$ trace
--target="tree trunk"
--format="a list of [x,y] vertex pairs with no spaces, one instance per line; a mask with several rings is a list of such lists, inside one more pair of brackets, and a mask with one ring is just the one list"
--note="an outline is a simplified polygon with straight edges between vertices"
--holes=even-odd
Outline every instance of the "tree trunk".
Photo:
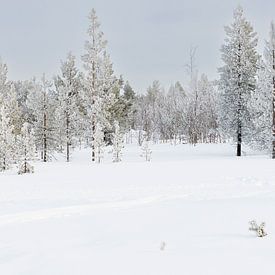
[[[241,156],[241,152],[242,136],[242,130],[241,117],[242,103],[241,84],[241,74],[239,71],[238,76],[238,97],[237,122],[237,156]],[[238,66],[241,67],[241,44],[239,44],[238,55]]]
[[240,132],[238,134],[237,149],[237,156],[241,156],[241,146],[242,140],[241,129]]
[[94,136],[96,127],[95,124],[95,120],[93,116],[92,125],[92,138],[91,140],[92,144],[91,148],[92,146],[92,162],[95,162],[95,146],[94,144],[95,138]]
[[43,127],[44,125],[43,129],[44,133],[43,131],[43,162],[47,162],[47,136],[46,132],[47,122],[47,117],[45,113],[44,112]]
[[66,114],[66,159],[68,163],[70,160],[70,145],[69,132],[69,128],[70,124],[69,113],[67,109]]

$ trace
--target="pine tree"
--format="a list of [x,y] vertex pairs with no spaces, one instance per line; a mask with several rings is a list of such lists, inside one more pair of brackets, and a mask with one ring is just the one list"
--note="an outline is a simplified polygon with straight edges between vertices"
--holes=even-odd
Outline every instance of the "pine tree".
[[26,122],[25,122],[22,127],[20,136],[19,136],[18,140],[19,146],[18,145],[19,165],[19,174],[22,174],[29,173],[33,172],[33,168],[29,163],[29,161],[33,161],[36,157],[36,153],[35,140],[34,133],[33,129],[30,128],[30,124]]
[[122,150],[124,146],[123,145],[123,136],[120,132],[119,122],[115,122],[115,128],[113,142],[113,162],[120,162],[122,157]]
[[244,139],[249,137],[249,132],[251,128],[251,114],[249,113],[248,104],[251,94],[255,92],[256,82],[257,62],[259,57],[256,51],[257,41],[256,35],[250,23],[244,17],[242,8],[238,7],[234,12],[234,20],[231,26],[224,27],[227,37],[221,50],[222,54],[222,59],[225,64],[220,70],[219,68],[220,76],[219,86],[221,95],[220,102],[221,106],[220,125],[226,136],[233,138],[237,143],[237,156],[241,156],[241,146]]
[[7,115],[7,112],[5,106],[2,106],[0,110],[0,171],[3,171],[8,169],[15,159],[16,149],[15,137],[13,133],[13,127],[10,122],[10,120]]
[[107,42],[103,37],[103,33],[100,29],[100,24],[94,8],[89,15],[90,27],[89,25],[88,32],[89,39],[85,45],[86,53],[83,57],[84,67],[86,71],[85,86],[85,99],[87,116],[91,123],[91,133],[92,161],[95,161],[95,132],[97,123],[100,123],[104,131],[105,131],[111,128],[110,122],[112,118],[110,110],[114,104],[115,98],[115,91],[118,85],[118,81],[114,75],[110,58],[106,51],[106,46]]
[[84,66],[87,72],[85,82],[85,89],[86,93],[85,97],[87,112],[88,119],[92,120],[91,121],[91,129],[92,133],[91,137],[92,157],[92,162],[96,161],[95,135],[96,129],[98,112],[97,108],[100,109],[100,94],[102,93],[103,89],[100,77],[100,71],[99,71],[102,66],[102,58],[106,47],[107,41],[103,39],[103,32],[100,31],[100,23],[98,22],[98,18],[94,9],[93,8],[89,16],[90,25],[88,31],[89,40],[85,43],[86,54],[83,56]]
[[81,119],[80,110],[81,106],[79,105],[81,86],[81,79],[82,77],[75,65],[75,57],[70,53],[69,53],[65,62],[62,62],[61,69],[61,74],[55,78],[55,84],[57,92],[57,113],[59,124],[60,141],[61,145],[65,144],[66,152],[66,159],[68,163],[70,160],[70,149],[74,142],[74,138],[75,140],[78,135],[78,131],[82,127],[78,125],[81,124]]

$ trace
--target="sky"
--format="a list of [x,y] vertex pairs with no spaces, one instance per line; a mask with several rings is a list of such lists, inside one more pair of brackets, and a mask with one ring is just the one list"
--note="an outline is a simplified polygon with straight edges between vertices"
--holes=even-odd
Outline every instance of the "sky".
[[208,75],[210,79],[218,78],[217,67],[221,66],[220,55],[220,49],[225,37],[224,26],[231,23],[233,11],[239,4],[243,6],[246,16],[251,22],[258,33],[259,41],[259,52],[263,49],[264,41],[268,36],[270,23],[275,17],[275,0],[246,0],[240,1],[208,0],[137,0],[133,1],[127,0],[27,0],[0,0],[0,55],[3,62],[7,63],[9,70],[9,78],[15,80],[29,79],[34,76],[40,77],[44,72],[49,78],[59,72],[60,61],[65,59],[70,50],[77,58],[79,66],[82,70],[81,57],[84,53],[84,42],[87,38],[88,14],[92,7],[96,9],[105,37],[108,41],[108,50],[111,56],[116,74],[121,75],[132,85],[136,92],[144,92],[153,80],[159,80],[163,86],[167,87],[176,81],[187,82],[188,78],[185,67],[189,59],[189,52],[191,47],[196,47],[196,64],[199,71]]

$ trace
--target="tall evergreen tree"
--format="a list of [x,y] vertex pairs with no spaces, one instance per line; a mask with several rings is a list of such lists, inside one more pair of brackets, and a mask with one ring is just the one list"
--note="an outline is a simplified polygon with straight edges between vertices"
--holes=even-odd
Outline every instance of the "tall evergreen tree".
[[70,149],[73,144],[75,138],[78,136],[79,124],[81,124],[80,109],[79,102],[80,98],[81,84],[82,77],[75,65],[75,57],[70,53],[69,53],[66,61],[61,63],[61,75],[58,75],[55,79],[55,84],[57,92],[57,112],[59,124],[60,140],[61,145],[65,144],[66,158],[67,162],[71,161],[70,160]]
[[103,37],[103,33],[100,29],[100,24],[94,8],[89,15],[90,24],[88,30],[89,39],[85,45],[86,53],[83,57],[84,67],[86,71],[85,86],[85,94],[86,110],[87,116],[91,123],[91,136],[92,158],[92,162],[96,161],[95,142],[95,132],[97,123],[100,123],[102,129],[110,128],[109,122],[111,118],[111,114],[110,109],[115,99],[114,91],[118,84],[118,80],[115,78],[110,58],[106,51],[106,46],[107,42]]
[[234,12],[234,22],[229,26],[225,27],[225,30],[227,37],[224,44],[221,49],[224,66],[219,69],[220,75],[219,87],[221,94],[221,104],[220,125],[226,136],[234,139],[237,143],[237,156],[241,156],[241,146],[243,141],[248,135],[251,125],[251,115],[249,112],[248,103],[252,93],[255,91],[256,83],[257,62],[259,57],[256,50],[258,40],[251,24],[244,17],[242,8],[238,7]]

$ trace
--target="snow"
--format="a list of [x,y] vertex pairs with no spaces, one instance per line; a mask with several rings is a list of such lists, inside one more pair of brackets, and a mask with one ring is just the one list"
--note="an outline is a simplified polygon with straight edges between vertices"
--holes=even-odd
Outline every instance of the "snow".
[[[275,269],[275,221],[274,217],[275,201],[275,184],[274,161],[265,156],[253,154],[249,150],[243,158],[234,157],[235,148],[225,144],[215,145],[211,144],[194,146],[182,145],[159,144],[150,146],[153,152],[151,162],[147,162],[140,156],[141,148],[134,145],[126,145],[121,163],[112,163],[112,155],[107,149],[102,164],[90,164],[90,150],[86,149],[73,153],[71,163],[64,163],[64,156],[50,163],[35,163],[35,174],[18,176],[15,169],[0,174],[0,274],[49,275],[73,275],[77,274],[116,275],[158,275],[207,274],[216,275],[271,274]],[[248,222],[253,219],[266,222],[267,238],[257,238],[254,232],[248,231],[249,226]],[[162,242],[166,244],[165,249],[161,250]]]

